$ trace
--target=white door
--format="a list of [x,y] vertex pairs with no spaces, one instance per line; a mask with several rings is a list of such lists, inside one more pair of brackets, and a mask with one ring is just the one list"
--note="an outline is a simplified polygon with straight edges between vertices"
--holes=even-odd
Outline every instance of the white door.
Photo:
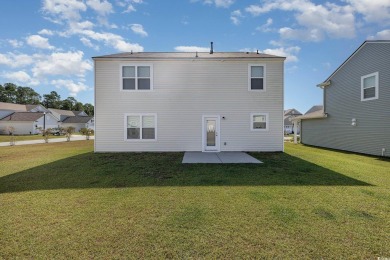
[[218,152],[220,151],[219,132],[219,128],[220,124],[219,120],[219,116],[204,116],[203,119],[203,150],[205,151],[209,151]]

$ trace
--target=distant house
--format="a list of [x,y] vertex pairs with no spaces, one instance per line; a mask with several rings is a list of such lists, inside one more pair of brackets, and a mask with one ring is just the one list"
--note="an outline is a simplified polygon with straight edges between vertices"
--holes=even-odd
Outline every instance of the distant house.
[[61,127],[74,127],[76,132],[80,131],[81,128],[89,128],[94,129],[94,119],[92,116],[88,116],[84,111],[73,111],[57,109],[50,108],[48,109],[61,123]]
[[67,127],[71,126],[75,128],[77,133],[82,128],[90,128],[94,129],[94,118],[88,115],[83,111],[72,111],[56,109],[51,108],[47,109],[41,105],[25,105],[10,103],[0,102],[0,134],[9,134],[8,127],[12,127],[15,129],[14,134],[18,135],[27,134],[36,134],[40,132],[39,128],[49,129],[50,128]]
[[[298,111],[299,110],[293,109],[289,109],[284,111],[284,132],[285,134],[289,134],[294,133],[294,123],[297,121],[293,121],[293,117],[294,118],[303,114]],[[300,129],[299,124],[297,127],[297,132],[299,135]]]
[[45,108],[41,105],[23,105],[10,103],[0,102],[0,134],[9,134],[6,127],[12,127],[15,129],[14,134],[35,134],[39,132],[39,128],[53,128],[58,127],[58,120]]
[[159,52],[124,53],[94,57],[95,71],[95,115],[96,119],[95,152],[114,151],[197,151],[208,152],[231,151],[283,151],[283,70],[285,58],[261,53],[239,52],[213,52],[212,46],[210,52],[179,53]]
[[67,127],[74,127],[76,132],[80,131],[81,128],[89,128],[94,129],[94,121],[93,117],[89,116],[72,116],[74,117],[69,117],[65,118],[62,122],[62,127],[66,128]]
[[390,125],[390,41],[365,41],[345,62],[322,83],[317,85],[323,89],[324,99],[324,107],[317,109],[295,119],[301,122],[301,142],[305,144],[374,155],[390,156],[390,137],[389,133]]

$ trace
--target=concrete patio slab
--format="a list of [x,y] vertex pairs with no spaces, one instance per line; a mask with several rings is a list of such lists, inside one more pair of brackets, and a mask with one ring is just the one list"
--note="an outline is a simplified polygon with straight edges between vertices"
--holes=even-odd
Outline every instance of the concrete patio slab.
[[182,162],[183,163],[258,163],[262,163],[262,162],[247,154],[243,152],[221,152],[215,153],[209,152],[211,153],[205,152],[185,152]]

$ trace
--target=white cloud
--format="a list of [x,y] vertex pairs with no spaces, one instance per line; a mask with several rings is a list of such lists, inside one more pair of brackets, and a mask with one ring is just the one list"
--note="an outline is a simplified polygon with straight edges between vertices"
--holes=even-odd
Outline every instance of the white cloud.
[[[80,12],[86,11],[88,7],[94,10],[98,13],[97,22],[109,28],[117,28],[116,24],[109,24],[106,17],[109,13],[113,11],[112,5],[106,0],[88,0],[86,5],[84,1],[72,0],[44,0],[43,11],[54,18],[52,22],[58,22],[62,23],[64,22],[68,25],[68,29],[65,31],[57,34],[63,37],[69,37],[75,35],[85,39],[82,40],[83,44],[95,44],[91,41],[103,42],[107,46],[109,46],[119,51],[127,52],[132,51],[139,52],[143,51],[143,47],[136,43],[127,42],[123,37],[117,34],[105,32],[97,32],[91,29],[95,27],[95,24],[90,21],[81,21],[81,17]],[[125,6],[128,4],[141,4],[142,0],[123,0],[116,3],[119,5]],[[138,33],[142,33],[140,30]],[[86,41],[87,38],[89,42]]]
[[34,77],[39,78],[50,75],[75,75],[79,77],[84,77],[86,72],[92,70],[92,66],[91,62],[87,60],[83,60],[84,53],[81,51],[72,52],[70,51],[68,52],[55,52],[50,55],[43,57],[34,63],[32,70]]
[[227,8],[232,5],[235,1],[236,0],[204,0],[203,2],[206,4],[213,4],[217,7],[220,7]]
[[54,46],[51,46],[49,43],[48,39],[43,37],[39,35],[31,35],[26,38],[27,44],[28,44],[33,47],[37,48],[46,49],[54,49]]
[[3,77],[17,83],[21,83],[25,84],[27,83],[34,86],[38,85],[39,83],[40,82],[35,79],[32,79],[31,76],[24,71],[18,71],[14,72],[9,72],[3,73]]
[[59,16],[60,19],[67,20],[78,20],[81,18],[80,13],[81,11],[85,11],[87,10],[87,6],[82,1],[74,0],[44,0],[43,3],[43,8],[42,8],[45,13],[54,16]]
[[190,46],[177,46],[173,49],[175,49],[175,51],[180,52],[209,52],[210,50],[210,49],[206,47]]
[[300,51],[300,47],[296,46],[291,46],[293,47],[283,47],[271,49],[266,49],[262,51],[263,53],[273,55],[279,56],[286,57],[286,62],[296,62],[298,61],[298,57],[296,56],[299,52]]
[[265,24],[262,25],[257,27],[256,30],[259,31],[263,32],[267,32],[271,31],[270,25],[271,26],[273,24],[273,20],[272,18],[268,18]]
[[140,35],[140,36],[144,37],[148,36],[148,33],[146,32],[141,24],[131,24],[130,27],[132,31],[136,34]]
[[381,24],[385,23],[386,24],[390,24],[390,1],[388,0],[345,0],[345,2],[349,3],[354,10],[359,13],[363,15],[364,19],[368,22],[373,22]]
[[19,41],[15,39],[9,39],[8,42],[13,48],[19,48],[23,46],[23,42],[21,41]]
[[107,14],[113,13],[113,8],[111,3],[105,0],[87,0],[86,3],[89,7],[98,13],[99,15],[104,16],[109,15]]
[[122,7],[126,7],[126,10],[123,11],[123,13],[127,13],[134,12],[136,11],[135,4],[142,4],[143,2],[143,0],[125,0],[123,1],[117,1],[117,5]]
[[386,29],[388,30],[384,30],[377,32],[375,36],[372,36],[368,37],[368,39],[373,40],[390,40],[390,29]]
[[99,46],[95,45],[88,39],[84,37],[81,37],[80,40],[85,46],[92,48],[96,50],[99,50],[100,49]]
[[76,34],[83,30],[88,30],[92,29],[95,25],[90,21],[86,20],[88,21],[78,22],[69,22],[69,29],[68,31],[63,34],[65,35],[69,35]]
[[43,29],[39,31],[38,34],[51,36],[54,35],[54,32],[50,30],[47,29]]
[[136,11],[135,7],[131,4],[130,3],[124,12],[123,10],[123,13],[127,13],[134,12]]
[[[295,19],[300,27],[296,29],[290,28],[283,28],[280,30],[281,36],[287,39],[295,39],[311,41],[315,41],[322,40],[325,35],[334,38],[351,38],[355,36],[355,19],[352,7],[348,5],[342,6],[330,3],[320,4],[315,4],[308,0],[293,0],[288,2],[281,0],[274,1],[267,1],[262,6],[256,5],[248,6],[245,10],[255,16],[267,13],[273,10],[278,10],[294,12]],[[309,34],[308,38],[305,34]]]
[[293,29],[288,27],[284,27],[279,29],[279,33],[282,39],[288,39],[306,41],[318,42],[324,39],[324,32],[318,29]]
[[82,82],[77,82],[77,83],[72,80],[69,80],[59,79],[57,80],[53,80],[52,79],[51,84],[58,88],[62,88],[63,87],[67,89],[70,93],[71,96],[76,96],[80,91],[84,91],[88,90],[88,86],[87,86]]
[[0,64],[2,64],[8,66],[12,68],[16,68],[23,67],[30,65],[34,62],[34,56],[32,56],[24,54],[17,54],[10,52],[6,53],[8,54],[1,54],[0,52]]
[[239,9],[232,12],[231,13],[230,18],[233,24],[237,25],[240,24],[240,18],[244,17],[243,16],[240,10]]
[[104,42],[104,44],[112,47],[119,51],[124,52],[128,52],[132,51],[137,52],[141,52],[144,50],[143,47],[138,44],[129,43],[124,40],[122,36],[110,33],[101,33],[95,32],[91,30],[83,30],[78,33],[80,34],[89,37],[89,38],[100,42]]

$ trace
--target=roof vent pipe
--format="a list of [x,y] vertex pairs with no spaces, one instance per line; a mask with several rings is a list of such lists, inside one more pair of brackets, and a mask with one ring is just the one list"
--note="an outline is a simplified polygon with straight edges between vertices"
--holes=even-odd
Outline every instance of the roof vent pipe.
[[213,42],[211,42],[210,54],[213,54],[214,50],[213,52]]

